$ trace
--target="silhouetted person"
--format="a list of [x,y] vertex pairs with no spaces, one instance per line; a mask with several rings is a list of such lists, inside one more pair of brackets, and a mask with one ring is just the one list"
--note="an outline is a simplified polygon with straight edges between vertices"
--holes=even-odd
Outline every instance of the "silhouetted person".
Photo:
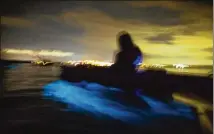
[[114,64],[111,66],[112,72],[117,75],[113,75],[115,81],[118,81],[118,84],[123,91],[125,91],[125,95],[124,93],[121,98],[127,105],[132,105],[138,106],[142,108],[145,107],[149,107],[147,106],[149,105],[144,102],[142,102],[141,98],[136,95],[136,91],[134,85],[130,84],[132,83],[134,79],[132,79],[136,72],[137,66],[142,62],[143,58],[143,56],[141,50],[134,44],[130,35],[130,34],[124,31],[122,32],[120,32],[117,37],[118,39],[119,52],[116,54]]
[[116,54],[114,63],[111,68],[115,71],[119,73],[135,73],[136,71],[136,69],[139,63],[141,63],[143,59],[143,56],[141,50],[134,44],[130,35],[130,34],[124,31],[118,34],[118,38],[119,52]]

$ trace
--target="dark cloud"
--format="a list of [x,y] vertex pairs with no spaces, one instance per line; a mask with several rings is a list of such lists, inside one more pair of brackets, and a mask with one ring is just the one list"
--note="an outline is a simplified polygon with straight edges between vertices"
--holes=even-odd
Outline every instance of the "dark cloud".
[[183,29],[180,33],[176,33],[179,35],[179,34],[184,35],[195,35],[197,30],[187,27],[188,28]]
[[84,33],[84,29],[83,28],[78,26],[74,23],[72,23],[69,25],[68,25],[64,23],[59,21],[58,18],[53,17],[55,16],[41,16],[39,17],[37,18],[39,19],[34,19],[37,21],[37,25],[40,27],[35,28],[39,31],[37,32],[44,33],[54,34],[61,35],[65,35],[63,34],[68,35],[73,35],[75,34],[79,36],[83,34]]
[[[163,26],[174,26],[186,24],[190,24],[193,22],[191,21],[185,21],[181,20],[181,17],[180,17],[183,12],[181,11],[159,6],[139,7],[133,7],[126,3],[121,1],[120,2],[108,1],[97,2],[93,1],[59,1],[53,1],[49,2],[39,1],[31,2],[20,0],[22,1],[15,1],[11,2],[11,0],[7,0],[8,1],[3,4],[2,9],[1,13],[7,16],[14,15],[19,15],[17,16],[23,15],[23,16],[27,15],[44,14],[49,14],[56,15],[61,13],[64,12],[70,11],[77,8],[84,7],[91,7],[99,10],[102,11],[115,18],[122,19],[130,19],[139,20],[145,23],[153,24]],[[212,18],[212,13],[211,16]]]
[[172,26],[179,25],[183,24],[183,21],[180,20],[181,11],[174,10],[167,8],[155,6],[153,7],[147,7],[141,8],[133,7],[127,4],[128,3],[118,2],[96,2],[92,3],[91,3],[90,7],[91,6],[106,13],[111,16],[118,19],[130,19],[137,20],[135,19],[142,21],[142,22],[152,24],[164,26]]
[[[58,20],[54,20],[54,18],[48,16],[44,17],[43,18],[42,16],[37,19],[35,19],[37,25],[30,28],[23,28],[13,27],[13,28],[4,25],[3,30],[1,35],[1,39],[2,47],[13,47],[15,43],[17,48],[18,47],[33,48],[38,48],[42,46],[43,49],[53,48],[58,49],[64,50],[69,49],[75,49],[80,50],[79,46],[73,42],[73,39],[75,39],[75,37],[80,36],[84,33],[84,29],[75,26],[69,25],[69,26],[57,21]],[[61,45],[65,46],[63,48],[59,48],[60,44]]]
[[112,2],[102,1],[103,2],[88,1],[72,1],[74,2],[68,1],[70,2],[66,1],[61,2],[57,1],[47,2],[42,1],[44,2],[39,1],[35,2],[28,2],[24,1],[20,2],[12,2],[11,6],[4,5],[8,8],[3,8],[2,14],[7,15],[16,15],[20,16],[21,15],[30,17],[34,15],[47,14],[56,15],[61,13],[64,12],[70,11],[77,8],[83,7],[88,7],[97,9],[106,13],[112,17],[116,18],[117,19],[130,19],[142,21],[143,23],[147,23],[152,24],[163,26],[174,26],[186,24],[191,24],[193,20],[189,21],[185,21],[181,20],[181,17],[180,17],[183,12],[178,10],[174,10],[169,8],[156,6],[144,7],[143,8],[139,7],[133,7],[126,3],[121,1],[119,2],[110,1]]
[[213,56],[210,56],[206,57],[206,59],[211,60],[213,60]]
[[186,35],[194,35],[198,32],[202,32],[205,31],[205,32],[209,31],[211,33],[213,26],[213,22],[212,17],[208,17],[207,16],[206,21],[204,24],[198,25],[194,25],[195,24],[200,24],[199,20],[197,19],[199,18],[195,18],[195,20],[190,20],[189,22],[193,24],[192,26],[191,24],[189,25],[185,25],[187,26],[183,29],[182,30],[182,31],[177,33],[177,34]]
[[[173,58],[175,57],[170,57],[166,55],[159,55],[155,54],[143,53],[143,55],[144,59],[148,59],[152,58],[157,59],[168,59]],[[184,56],[186,55],[182,56],[176,56],[176,58],[188,58],[188,56]]]
[[209,52],[213,52],[213,48],[211,46],[210,48],[206,48],[202,49],[202,51]]
[[74,1],[75,2],[63,1],[42,1],[38,1],[40,0],[34,1],[21,0],[17,1],[8,0],[2,3],[1,14],[8,16],[18,16],[33,15],[38,14],[36,15],[45,14],[50,14],[55,15],[65,11],[70,10],[77,8],[82,5],[84,5],[84,2],[80,2]]
[[61,13],[64,12],[70,11],[77,8],[83,7],[88,7],[97,9],[106,13],[112,17],[116,18],[117,19],[137,19],[145,23],[155,24],[157,25],[166,26],[170,26],[179,25],[182,23],[180,19],[180,11],[177,11],[166,8],[158,7],[152,7],[138,8],[132,7],[126,3],[121,1],[119,2],[110,1],[112,2],[102,1],[103,2],[87,1],[79,1],[69,2],[65,1],[61,2],[57,1],[47,2],[42,1],[44,2],[39,1],[33,2],[20,1],[18,2],[11,2],[11,5],[9,5],[9,2],[5,3],[2,9],[2,14],[6,15],[7,16],[26,16],[30,17],[34,15],[47,14],[56,15]]
[[151,43],[164,44],[172,45],[174,43],[172,42],[174,39],[173,34],[171,33],[162,33],[157,35],[144,38],[145,39],[149,42]]
[[25,5],[24,3],[27,1],[22,2],[24,1],[18,1],[6,0],[8,1],[1,2],[1,7],[0,5],[1,9],[1,16],[16,15],[18,14],[19,15],[23,13],[25,11],[21,10],[21,5]]
[[212,6],[213,4],[213,0],[193,0],[196,2],[200,4],[204,4]]

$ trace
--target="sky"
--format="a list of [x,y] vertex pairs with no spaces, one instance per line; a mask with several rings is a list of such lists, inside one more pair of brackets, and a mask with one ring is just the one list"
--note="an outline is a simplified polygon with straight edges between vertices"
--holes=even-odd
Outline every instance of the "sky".
[[[149,64],[180,64],[213,65],[213,36],[212,32],[213,22],[213,4],[209,1],[200,2],[188,1],[187,2],[178,0],[174,1],[170,1],[102,1],[98,2],[94,1],[88,1],[70,2],[66,1],[62,2],[57,1],[51,2],[38,1],[36,2],[14,2],[6,3],[1,14],[1,48],[8,48],[37,49],[55,49],[74,53],[73,57],[66,57],[61,60],[93,60],[112,61],[114,52],[118,49],[116,36],[121,31],[126,31],[131,34],[135,44],[141,49],[144,55],[144,63]],[[21,58],[27,58],[26,55]]]

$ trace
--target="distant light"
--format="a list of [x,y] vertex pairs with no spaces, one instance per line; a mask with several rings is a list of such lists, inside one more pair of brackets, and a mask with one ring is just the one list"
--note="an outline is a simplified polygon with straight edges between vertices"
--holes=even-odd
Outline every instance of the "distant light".
[[142,68],[162,68],[166,65],[160,64],[150,64],[152,65],[148,64],[143,64],[139,67]]
[[69,61],[65,63],[70,64],[75,66],[78,65],[86,65],[101,66],[110,66],[114,63],[106,62],[99,61],[93,60],[85,60],[81,61]]
[[186,67],[189,67],[189,65],[179,64],[173,64],[174,67],[178,68],[182,68],[182,69]]
[[68,52],[64,52],[56,50],[51,51],[49,50],[34,51],[32,50],[26,50],[22,49],[24,50],[14,49],[6,49],[2,50],[3,53],[18,54],[26,54],[34,56],[36,55],[45,56],[53,56],[60,57],[71,56],[75,53]]
[[32,63],[40,65],[39,64],[45,65],[53,63],[54,62],[49,62],[39,61],[36,61],[32,62]]

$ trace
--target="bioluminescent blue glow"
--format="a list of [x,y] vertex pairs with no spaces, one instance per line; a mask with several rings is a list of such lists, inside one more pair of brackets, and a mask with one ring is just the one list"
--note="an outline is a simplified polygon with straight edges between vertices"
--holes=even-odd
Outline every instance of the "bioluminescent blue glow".
[[10,69],[16,69],[18,66],[18,64],[14,64],[6,66]]
[[142,56],[138,56],[134,62],[133,63],[134,65],[138,65],[142,64],[143,60]]
[[[160,115],[188,117],[189,119],[193,117],[190,108],[187,106],[173,102],[170,104],[166,104],[159,101],[146,96],[141,95],[142,102],[144,101],[151,107],[140,107],[128,106],[124,103],[118,100],[118,101],[109,97],[109,93],[113,92],[117,92],[116,97],[117,99],[117,94],[124,94],[121,89],[105,87],[105,86],[95,83],[88,83],[85,81],[78,83],[70,83],[62,80],[58,80],[45,86],[44,89],[44,96],[63,102],[68,104],[68,109],[71,109],[73,111],[79,112],[84,110],[94,114],[94,116],[105,117],[109,117],[126,122],[131,123],[136,123],[138,122],[145,123],[148,118],[154,116]],[[140,96],[139,92],[137,95]]]

